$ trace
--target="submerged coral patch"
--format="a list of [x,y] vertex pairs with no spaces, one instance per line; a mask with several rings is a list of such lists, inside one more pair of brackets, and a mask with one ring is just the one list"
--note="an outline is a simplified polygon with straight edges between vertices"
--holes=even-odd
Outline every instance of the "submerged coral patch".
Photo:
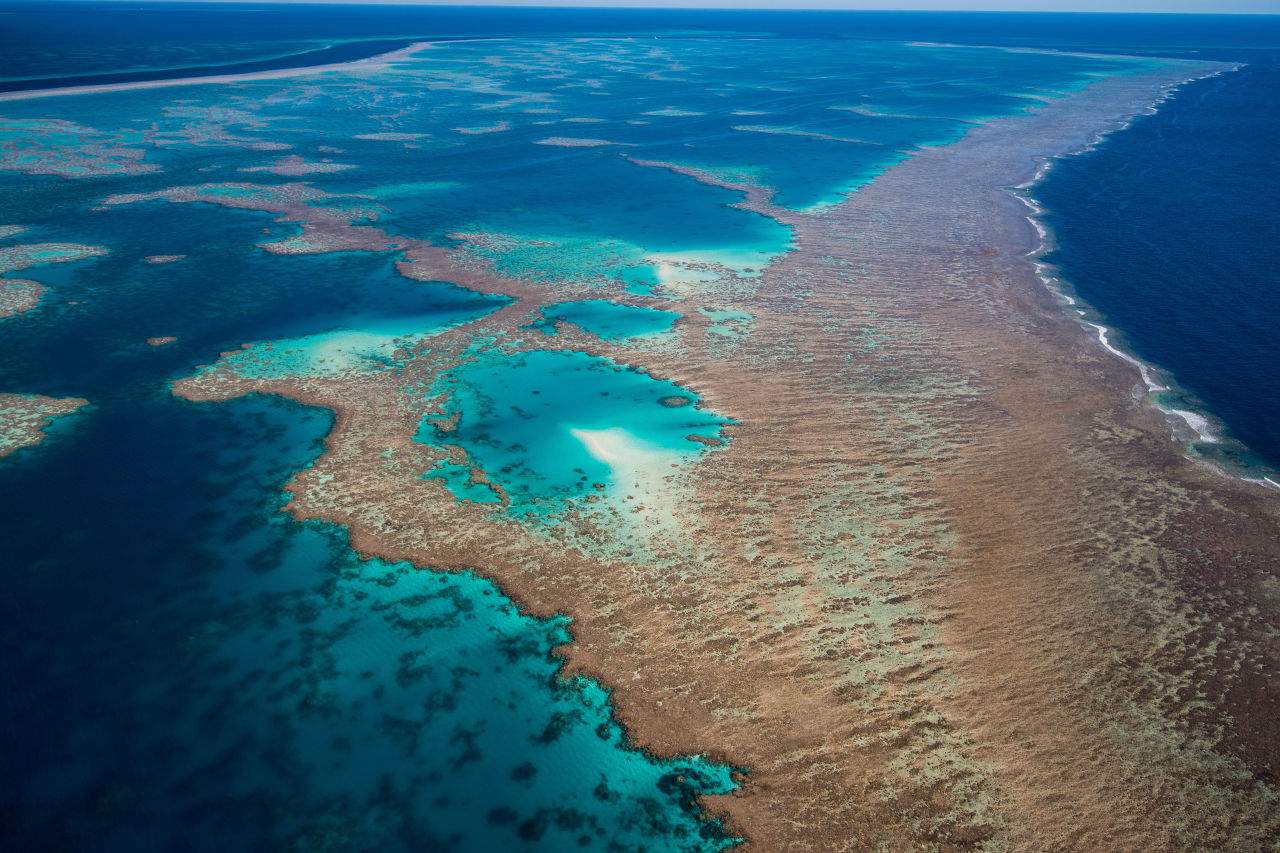
[[686,439],[693,434],[717,439],[728,420],[695,406],[671,407],[671,398],[696,399],[678,385],[595,356],[567,351],[508,353],[489,351],[442,377],[435,390],[449,395],[445,417],[457,415],[456,427],[444,433],[437,424],[440,412],[423,422],[417,436],[420,442],[460,446],[486,475],[506,491],[512,511],[543,516],[566,511],[566,502],[618,486],[620,500],[658,494],[676,467],[697,457],[701,446]]
[[[0,247],[0,319],[18,315],[36,308],[47,289],[41,282],[29,280],[4,278],[3,274],[46,264],[63,263],[107,254],[108,250],[104,247],[72,243],[58,243],[48,242]],[[27,229],[19,228],[9,234],[21,233]]]
[[148,193],[113,194],[102,201],[104,208],[155,201],[175,203],[209,203],[229,208],[259,211],[278,214],[277,221],[301,223],[293,237],[257,244],[262,248],[277,254],[294,255],[317,254],[345,251],[383,251],[404,245],[372,225],[385,209],[365,198],[324,192],[306,183],[290,183],[275,185],[236,182],[179,186]]
[[18,315],[34,309],[39,303],[46,288],[41,283],[29,280],[0,278],[0,319]]
[[535,144],[560,147],[595,147],[613,145],[617,143],[602,139],[589,138],[561,137],[557,136],[535,141]]
[[66,120],[14,119],[0,119],[0,169],[18,171],[34,175],[54,175],[67,178],[137,175],[158,171],[160,167],[144,161],[145,149],[136,146],[143,141],[143,135],[135,131],[107,132],[81,126]]
[[353,139],[372,141],[410,142],[429,137],[431,134],[402,132],[378,132],[374,133],[365,133],[353,135]]
[[53,420],[67,415],[88,404],[88,400],[80,398],[59,398],[30,394],[0,394],[0,457],[6,456],[21,448],[36,445],[45,438],[45,430]]
[[327,160],[319,161],[309,161],[295,154],[286,156],[266,166],[244,167],[238,170],[244,172],[264,172],[284,176],[299,176],[311,174],[322,174],[340,172],[358,168],[351,164],[335,163]]
[[542,309],[542,315],[550,322],[563,320],[578,326],[590,333],[605,339],[631,338],[668,331],[681,315],[676,312],[638,306],[624,305],[606,300],[584,300],[553,304]]
[[0,274],[26,269],[37,265],[67,262],[108,254],[106,247],[75,243],[53,242],[39,243],[0,247]]
[[225,354],[203,373],[223,373],[242,378],[261,379],[288,377],[336,377],[386,369],[400,364],[397,353],[451,327],[474,320],[499,309],[510,301],[505,298],[481,295],[444,282],[414,282],[411,286],[421,292],[402,295],[396,304],[389,303],[385,310],[350,316],[346,327],[324,330],[292,338],[248,343],[240,350]]

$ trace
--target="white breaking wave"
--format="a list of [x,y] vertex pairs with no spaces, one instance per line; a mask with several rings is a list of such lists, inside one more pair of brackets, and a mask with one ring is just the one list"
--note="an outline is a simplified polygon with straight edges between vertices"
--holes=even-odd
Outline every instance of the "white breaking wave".
[[1137,368],[1141,375],[1144,383],[1150,392],[1169,391],[1168,386],[1164,385],[1155,379],[1148,365],[1111,344],[1108,337],[1108,329],[1100,324],[1088,322],[1086,324],[1096,330],[1098,340],[1105,349],[1114,355]]
[[1196,432],[1200,441],[1205,442],[1216,442],[1217,438],[1212,431],[1209,419],[1199,414],[1188,410],[1176,409],[1164,409],[1164,410],[1182,419],[1192,430]]

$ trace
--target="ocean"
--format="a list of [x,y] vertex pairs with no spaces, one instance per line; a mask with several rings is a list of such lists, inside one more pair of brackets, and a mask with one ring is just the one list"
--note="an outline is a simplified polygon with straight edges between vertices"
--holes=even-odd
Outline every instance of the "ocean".
[[1280,241],[1280,223],[1274,214],[1280,193],[1280,171],[1270,153],[1280,142],[1280,51],[1218,49],[1204,53],[1243,64],[1237,72],[1188,84],[1153,115],[1142,117],[1089,153],[1062,161],[1035,194],[1051,210],[1046,221],[1056,235],[1057,249],[1046,257],[1107,324],[1119,330],[1125,348],[1159,369],[1157,375],[1171,390],[1157,395],[1161,406],[1208,415],[1210,441],[1195,441],[1194,451],[1232,470],[1257,473],[1280,464],[1279,409],[1272,389],[1280,382],[1280,356],[1271,320],[1280,310],[1280,278],[1269,256]]
[[[556,673],[571,621],[530,617],[479,574],[435,572],[355,554],[341,526],[292,518],[282,486],[323,454],[333,413],[258,392],[223,402],[191,402],[170,393],[174,380],[400,381],[418,427],[411,453],[428,454],[422,478],[468,505],[503,504],[532,531],[563,529],[568,510],[587,504],[628,519],[633,497],[661,498],[666,473],[716,453],[733,421],[673,382],[572,348],[523,353],[484,326],[515,298],[437,279],[414,247],[448,246],[512,281],[564,290],[521,328],[541,344],[556,345],[564,320],[599,338],[664,348],[689,293],[738,292],[793,245],[788,227],[732,205],[738,194],[644,163],[655,162],[773,188],[784,209],[821,211],[922,147],[954,143],[971,127],[1158,57],[1229,60],[1243,69],[1185,85],[1152,114],[1052,168],[1034,194],[1056,239],[1045,261],[1127,351],[1153,365],[1165,389],[1154,402],[1209,419],[1188,451],[1251,477],[1280,468],[1280,346],[1270,326],[1280,299],[1275,263],[1280,137],[1280,22],[1270,18],[902,13],[808,13],[76,3],[0,4],[0,91],[254,72],[359,59],[429,39],[435,46],[375,74],[129,91],[0,102],[0,273],[41,287],[36,307],[0,321],[0,393],[83,398],[89,404],[50,423],[46,440],[0,459],[0,523],[6,555],[2,586],[0,845],[6,850],[725,850],[736,839],[697,808],[698,794],[731,792],[752,770],[701,754],[657,759],[630,745],[601,684]],[[750,316],[700,308],[726,346],[750,330]],[[413,364],[430,356],[448,363],[423,382]],[[955,45],[1004,45],[1038,52],[980,51]]]

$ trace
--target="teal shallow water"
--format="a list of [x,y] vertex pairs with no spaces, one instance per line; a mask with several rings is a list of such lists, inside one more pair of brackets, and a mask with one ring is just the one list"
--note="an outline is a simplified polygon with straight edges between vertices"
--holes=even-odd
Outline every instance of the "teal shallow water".
[[[621,483],[630,488],[642,472],[670,473],[670,467],[693,459],[706,448],[689,435],[717,441],[727,420],[697,406],[697,397],[678,385],[604,359],[573,352],[488,353],[445,376],[432,391],[451,395],[444,411],[425,419],[417,437],[425,443],[454,445],[463,449],[479,468],[506,491],[514,517],[530,513],[545,520],[566,511],[573,502]],[[430,421],[457,414],[457,426],[445,432]]]
[[604,300],[586,300],[573,302],[560,303],[543,308],[541,312],[545,320],[542,326],[544,332],[553,333],[555,320],[563,320],[576,325],[588,332],[605,339],[629,338],[660,333],[669,330],[680,315],[675,312],[636,306],[621,305]]
[[[493,43],[451,43],[417,55],[381,78],[373,113],[366,94],[337,76],[306,89],[275,81],[248,83],[237,93],[199,87],[183,91],[194,102],[177,106],[163,90],[59,100],[55,115],[72,123],[40,123],[49,102],[7,104],[8,131],[25,147],[14,156],[45,154],[81,169],[107,168],[127,153],[147,168],[180,169],[197,151],[223,150],[207,167],[226,176],[277,161],[279,144],[309,160],[333,158],[356,169],[306,177],[327,190],[371,195],[388,206],[381,222],[397,233],[440,242],[461,241],[503,272],[544,281],[618,279],[645,265],[688,274],[707,264],[749,276],[790,246],[789,230],[759,215],[729,208],[735,194],[629,163],[627,157],[685,164],[775,187],[779,203],[799,208],[830,203],[920,147],[954,141],[975,121],[1025,110],[1040,98],[1081,85],[1093,75],[1138,67],[1131,60],[858,42],[771,41],[768,63],[757,60],[758,43],[727,38],[653,45],[617,40],[501,44],[498,61]],[[590,147],[533,145],[551,138],[604,140],[614,144]],[[130,115],[159,123],[145,133],[120,125]],[[496,133],[463,133],[476,127],[502,127]]]
[[476,320],[498,309],[510,301],[499,297],[484,297],[446,282],[413,282],[394,276],[386,289],[388,296],[399,290],[404,298],[400,306],[383,305],[378,311],[352,312],[341,319],[340,328],[325,328],[297,337],[250,343],[241,351],[219,359],[215,368],[229,371],[239,376],[261,379],[310,376],[338,377],[401,367],[404,363],[405,350],[415,348],[440,331]]

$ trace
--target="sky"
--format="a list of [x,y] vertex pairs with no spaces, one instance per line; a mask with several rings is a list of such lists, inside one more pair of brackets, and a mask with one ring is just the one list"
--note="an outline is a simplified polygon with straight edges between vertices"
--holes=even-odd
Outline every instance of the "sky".
[[669,8],[875,10],[1075,12],[1202,13],[1280,14],[1280,0],[259,0],[259,2],[292,3],[330,2],[357,4],[411,5],[628,7]]

